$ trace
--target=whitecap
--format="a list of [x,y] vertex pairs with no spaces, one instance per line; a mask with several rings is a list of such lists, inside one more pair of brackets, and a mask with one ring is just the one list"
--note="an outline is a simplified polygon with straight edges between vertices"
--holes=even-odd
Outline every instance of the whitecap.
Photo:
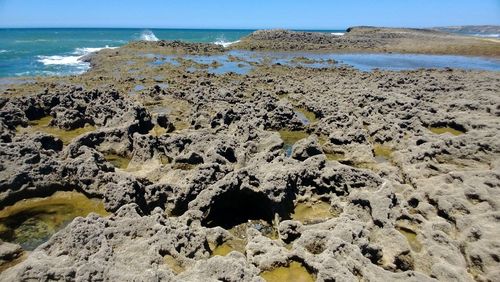
[[4,53],[8,52],[8,50],[0,49],[0,53]]
[[233,44],[240,42],[240,40],[235,41],[231,42],[229,42],[222,40],[218,40],[214,42],[214,44],[219,45],[220,45],[226,48],[227,47],[228,47]]
[[141,34],[140,39],[146,41],[159,41],[159,40],[154,33],[150,30],[144,30]]
[[45,65],[61,65],[74,66],[79,70],[84,71],[90,67],[88,63],[81,61],[82,57],[93,52],[96,52],[105,49],[113,49],[118,47],[114,47],[104,46],[106,47],[92,48],[76,48],[72,53],[72,55],[62,56],[63,55],[42,56],[44,55],[37,56],[38,60],[37,61]]
[[119,47],[111,47],[107,45],[105,47],[89,48],[91,47],[83,48],[76,48],[73,54],[80,55],[85,55],[90,53],[99,51],[105,49],[115,49]]
[[334,32],[330,34],[333,35],[338,36],[342,36],[346,33],[342,32]]
[[79,60],[81,56],[63,56],[55,55],[53,56],[38,56],[38,61],[44,64],[45,65],[77,65],[83,63]]

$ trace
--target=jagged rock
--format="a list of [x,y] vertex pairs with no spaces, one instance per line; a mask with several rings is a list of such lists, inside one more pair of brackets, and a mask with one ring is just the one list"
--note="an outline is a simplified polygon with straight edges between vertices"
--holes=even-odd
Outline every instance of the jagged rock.
[[[4,207],[22,199],[49,195],[56,191],[73,189],[102,200],[110,215],[104,218],[93,215],[77,218],[28,255],[26,260],[0,274],[0,281],[37,280],[70,280],[261,281],[261,272],[298,263],[319,281],[375,281],[494,280],[498,275],[498,218],[500,175],[498,124],[498,93],[500,79],[497,72],[449,70],[382,71],[362,72],[346,66],[317,69],[276,65],[245,74],[212,74],[204,70],[186,71],[196,63],[180,60],[179,65],[149,66],[149,54],[162,61],[165,54],[218,54],[225,49],[215,45],[160,41],[156,42],[135,42],[118,49],[104,50],[89,57],[92,69],[84,75],[67,78],[38,78],[36,83],[15,86],[0,98],[0,206]],[[345,50],[349,45],[366,50],[410,37],[422,39],[437,36],[435,32],[365,28],[353,28],[344,36],[276,31],[257,32],[240,46],[294,50],[334,48]],[[53,117],[47,131],[79,128],[88,123],[96,129],[64,142],[36,127],[37,119]],[[296,115],[297,108],[308,109],[317,119],[306,125]],[[7,256],[18,253],[18,246],[0,244],[0,252]],[[138,56],[139,74],[122,63]],[[161,134],[149,133],[154,125],[167,129]],[[168,88],[158,89],[154,84],[168,81]],[[138,83],[145,87],[139,92],[131,91]],[[313,220],[302,220],[299,215],[313,216]],[[293,147],[291,158],[284,149]],[[244,58],[230,58],[235,62]]]
[[292,158],[302,161],[310,157],[323,154],[323,152],[320,146],[316,137],[315,136],[311,136],[307,138],[299,141],[293,146],[292,153]]

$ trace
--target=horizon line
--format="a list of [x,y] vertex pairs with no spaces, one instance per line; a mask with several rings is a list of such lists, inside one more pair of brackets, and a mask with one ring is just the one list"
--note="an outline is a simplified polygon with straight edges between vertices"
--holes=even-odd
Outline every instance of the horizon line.
[[479,24],[457,25],[426,26],[421,25],[413,26],[404,26],[406,25],[399,26],[391,25],[387,26],[367,25],[359,24],[361,25],[353,25],[346,27],[322,28],[300,27],[256,27],[252,28],[248,27],[207,27],[209,28],[201,27],[146,27],[130,26],[126,27],[100,26],[101,27],[93,26],[35,26],[0,26],[0,29],[160,29],[183,30],[243,30],[248,31],[277,29],[294,30],[302,30],[306,31],[310,30],[325,31],[346,30],[352,27],[367,27],[390,28],[417,28],[424,29],[453,27],[478,26],[500,26],[497,24]]
[[18,27],[0,26],[0,29],[166,29],[189,30],[252,30],[275,29],[302,30],[345,30],[350,27],[344,28],[303,28],[281,27],[268,27],[246,28],[223,28],[211,27],[207,28],[195,27],[112,27],[108,26],[98,27],[90,27],[78,26],[70,27],[72,26],[59,27],[55,27],[41,26],[37,27],[23,26]]

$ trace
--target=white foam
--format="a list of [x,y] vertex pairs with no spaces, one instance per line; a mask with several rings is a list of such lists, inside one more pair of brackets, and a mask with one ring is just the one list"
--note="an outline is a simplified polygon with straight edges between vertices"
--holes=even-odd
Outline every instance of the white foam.
[[99,51],[105,49],[114,49],[119,47],[109,47],[107,44],[105,47],[89,48],[76,48],[73,54],[80,55],[85,55],[90,53]]
[[240,42],[240,40],[235,41],[231,42],[229,42],[222,40],[218,40],[214,42],[214,44],[219,45],[220,45],[226,48],[227,47],[228,47],[233,44]]
[[342,36],[346,33],[340,32],[334,32],[330,34],[333,35],[338,36]]
[[500,34],[475,34],[475,36],[481,37],[492,38],[500,38]]
[[141,34],[141,35],[140,39],[146,41],[159,41],[159,40],[154,33],[150,30],[144,30]]
[[39,60],[37,60],[45,65],[77,65],[83,63],[79,60],[81,56],[63,56],[56,55],[52,56],[38,56]]
[[0,49],[0,53],[4,53],[8,52],[8,50]]
[[47,56],[39,56],[37,61],[42,63],[45,65],[62,65],[77,66],[82,69],[88,68],[89,64],[81,61],[82,57],[93,52],[96,52],[105,49],[113,49],[118,47],[114,47],[104,46],[106,47],[92,48],[76,48],[72,55],[64,56],[59,55]]

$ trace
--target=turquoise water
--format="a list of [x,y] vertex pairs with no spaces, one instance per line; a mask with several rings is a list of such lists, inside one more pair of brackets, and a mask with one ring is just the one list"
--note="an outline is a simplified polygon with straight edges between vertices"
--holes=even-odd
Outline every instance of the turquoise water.
[[254,30],[203,30],[181,29],[154,29],[150,30],[138,29],[0,29],[0,77],[18,76],[74,74],[84,72],[89,66],[78,61],[79,57],[99,48],[120,46],[134,40],[149,39],[181,40],[191,42],[230,42],[235,41],[251,33]]
[[[115,48],[135,40],[180,40],[190,42],[206,42],[224,44],[234,42],[250,34],[254,30],[213,30],[191,29],[154,29],[150,30],[140,29],[0,29],[0,77],[6,77],[79,74],[87,70],[89,65],[80,61],[80,57],[94,51],[104,48]],[[341,64],[349,65],[364,71],[369,71],[376,68],[392,70],[401,70],[421,68],[442,68],[449,67],[456,68],[500,71],[500,61],[495,59],[458,56],[408,55],[398,54],[319,54],[297,53],[267,53],[232,51],[230,55],[240,57],[241,61],[229,60],[228,54],[224,55],[207,57],[201,56],[193,56],[189,58],[203,64],[209,64],[213,61],[218,61],[222,65],[217,68],[209,68],[208,71],[217,74],[232,72],[243,74],[247,73],[253,69],[252,62],[260,62],[262,58],[271,58],[272,63],[308,67],[331,67],[330,59],[336,60]],[[176,64],[175,58],[164,57],[153,62],[152,67],[166,63]],[[306,63],[292,60],[296,57],[304,57],[315,62]],[[342,30],[321,31],[321,32],[336,33],[343,32]]]

